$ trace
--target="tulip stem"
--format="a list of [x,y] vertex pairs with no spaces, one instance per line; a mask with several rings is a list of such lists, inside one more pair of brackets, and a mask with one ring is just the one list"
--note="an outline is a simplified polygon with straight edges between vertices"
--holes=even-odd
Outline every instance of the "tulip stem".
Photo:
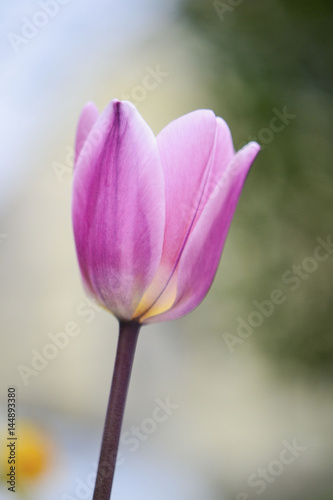
[[135,321],[125,322],[119,322],[119,336],[115,364],[103,435],[93,500],[109,500],[110,498],[114,474],[122,424],[126,400],[134,357],[139,331],[141,325]]

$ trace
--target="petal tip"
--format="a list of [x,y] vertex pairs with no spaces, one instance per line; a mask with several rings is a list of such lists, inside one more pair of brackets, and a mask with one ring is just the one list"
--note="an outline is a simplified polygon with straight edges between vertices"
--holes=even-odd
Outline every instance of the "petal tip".
[[237,151],[236,156],[244,158],[245,159],[246,157],[251,164],[252,164],[257,156],[261,149],[261,147],[257,142],[253,141],[252,141],[247,144]]
[[258,142],[252,141],[247,145],[250,147],[255,151],[257,152],[257,155],[261,149],[261,148],[260,144],[256,143]]

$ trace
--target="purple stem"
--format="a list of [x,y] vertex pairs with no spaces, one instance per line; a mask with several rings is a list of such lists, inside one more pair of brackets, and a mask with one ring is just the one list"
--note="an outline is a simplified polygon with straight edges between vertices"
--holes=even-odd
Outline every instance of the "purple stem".
[[126,400],[132,368],[137,340],[141,325],[136,321],[126,322],[119,322],[119,334],[115,365],[114,369],[112,382],[105,423],[103,436],[93,500],[110,500],[112,486],[120,437],[121,428],[123,419]]

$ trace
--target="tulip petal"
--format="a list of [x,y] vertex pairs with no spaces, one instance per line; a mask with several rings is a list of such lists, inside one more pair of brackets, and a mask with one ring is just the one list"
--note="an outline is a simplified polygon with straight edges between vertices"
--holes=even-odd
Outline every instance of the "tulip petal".
[[90,135],[97,132],[101,140],[92,148],[87,140],[78,158],[74,179],[73,208],[74,233],[78,257],[82,275],[87,288],[97,298],[99,302],[121,319],[131,319],[134,312],[141,298],[155,274],[161,258],[165,220],[164,178],[156,140],[151,130],[132,104],[114,100],[95,123]]
[[172,267],[176,259],[187,233],[197,206],[202,184],[205,178],[207,167],[213,146],[216,128],[216,119],[214,113],[209,110],[198,110],[178,118],[165,127],[157,137],[157,141],[165,179],[166,205],[166,219],[163,254],[163,262],[169,262]]
[[79,118],[76,137],[75,148],[75,163],[77,160],[84,143],[88,136],[93,126],[97,120],[99,116],[99,111],[93,103],[89,102],[84,107]]
[[[162,259],[156,276],[141,302],[135,314],[141,317],[141,321],[158,313],[162,313],[170,308],[172,298],[176,299],[177,291],[174,276],[187,241],[211,195],[235,154],[230,131],[225,121],[220,118],[216,118],[212,111],[202,110],[184,116],[170,124],[157,138],[165,176],[166,190],[166,227]],[[219,152],[218,161],[214,158],[217,147]]]
[[[219,182],[202,212],[200,217],[190,235],[182,253],[177,271],[177,296],[172,307],[168,311],[156,316],[148,315],[142,319],[143,323],[150,323],[179,318],[194,309],[203,299],[207,293],[212,283],[217,270],[227,233],[248,171],[260,149],[257,143],[252,142],[237,153]],[[218,161],[221,154],[218,144],[214,156],[214,161]]]

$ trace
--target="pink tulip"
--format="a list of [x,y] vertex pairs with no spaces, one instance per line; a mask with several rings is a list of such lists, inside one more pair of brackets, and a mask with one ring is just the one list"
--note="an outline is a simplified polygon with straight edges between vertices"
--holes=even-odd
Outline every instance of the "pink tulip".
[[170,123],[156,137],[132,104],[113,100],[100,117],[94,104],[87,104],[82,112],[77,132],[73,198],[73,219],[75,242],[83,281],[89,293],[102,305],[119,319],[119,336],[111,390],[106,417],[93,500],[109,500],[111,492],[127,393],[138,335],[142,324],[179,318],[194,309],[202,300],[210,288],[216,272],[227,234],[247,173],[260,148],[254,141],[235,154],[230,132],[226,123],[209,110],[199,110],[188,114]]
[[196,110],[173,121],[156,136],[131,103],[113,100],[100,116],[95,106],[89,102],[82,111],[77,132],[73,201],[73,219],[76,247],[81,272],[86,289],[97,301],[122,321],[133,320],[142,324],[179,318],[193,310],[205,297],[214,279],[229,227],[248,171],[260,149],[258,143],[252,142],[236,153],[233,146],[230,130],[225,122],[209,110]]

